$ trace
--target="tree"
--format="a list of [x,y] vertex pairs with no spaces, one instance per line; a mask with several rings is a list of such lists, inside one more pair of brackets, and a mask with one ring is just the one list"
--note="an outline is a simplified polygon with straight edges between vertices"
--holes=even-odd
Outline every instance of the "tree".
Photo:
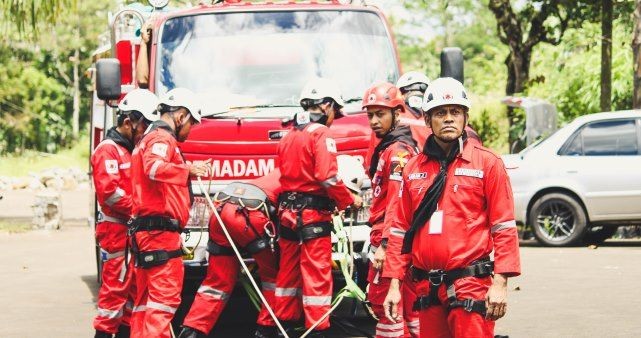
[[641,0],[635,0],[634,21],[634,27],[632,44],[633,56],[633,109],[641,109]]
[[601,46],[601,68],[600,91],[600,107],[601,111],[611,111],[612,95],[612,34],[613,12],[613,4],[612,0],[602,0],[601,19],[601,29],[602,33]]
[[[3,21],[16,28],[21,33],[25,32],[27,27],[30,27],[33,32],[37,34],[39,25],[43,22],[50,24],[55,24],[66,10],[75,10],[77,0],[48,0],[44,1],[36,0],[22,0],[18,1],[12,0],[0,0],[0,15]],[[9,27],[4,27],[5,31]]]

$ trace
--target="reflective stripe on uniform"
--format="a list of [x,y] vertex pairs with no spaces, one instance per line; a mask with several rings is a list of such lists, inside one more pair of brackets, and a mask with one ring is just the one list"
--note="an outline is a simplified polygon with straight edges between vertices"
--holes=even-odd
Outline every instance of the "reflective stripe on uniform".
[[406,231],[403,230],[398,228],[392,227],[390,227],[390,234],[399,237],[404,238]]
[[300,295],[302,290],[299,288],[278,288],[278,286],[275,290],[275,296],[280,297],[290,297]]
[[216,299],[220,300],[225,301],[229,298],[229,294],[223,291],[205,285],[201,285],[198,290],[197,292],[203,294],[208,295]]
[[151,301],[148,301],[146,305],[148,310],[149,309],[153,309],[173,314],[177,311],[177,308],[172,307],[167,305]]
[[121,157],[122,155],[123,157],[124,153],[121,149],[113,140],[109,139],[106,139],[101,142],[98,145],[94,150],[95,153],[101,146],[106,145],[111,145],[115,147]]
[[125,191],[119,187],[117,187],[114,193],[107,198],[105,202],[105,204],[106,204],[111,207],[112,206],[118,202],[121,198],[125,196]]
[[97,309],[98,313],[98,317],[106,318],[110,319],[114,319],[122,317],[123,313],[122,309],[118,310],[111,310],[99,308]]
[[415,335],[419,335],[420,331],[419,321],[417,318],[417,320],[406,322],[406,324],[410,332],[411,333]]
[[106,222],[119,223],[125,225],[127,224],[127,220],[115,217],[109,216],[101,212],[98,219],[98,222]]
[[504,222],[496,224],[497,225],[492,226],[491,231],[491,233],[494,233],[505,229],[512,228],[516,228],[516,222],[513,220],[505,222]]
[[145,312],[147,308],[145,305],[140,305],[138,306],[134,306],[132,310],[132,313],[139,312]]
[[275,291],[276,287],[276,284],[274,283],[266,282],[262,282],[262,290],[269,291]]
[[384,324],[380,322],[378,322],[376,326],[377,329],[384,330],[395,330],[404,329],[404,324],[403,322],[392,324]]
[[156,160],[153,164],[150,170],[149,177],[151,180],[155,180],[156,170],[157,172],[158,168],[162,163],[162,161],[160,160]]
[[119,165],[119,168],[122,169],[129,169],[131,166],[131,162],[125,162],[127,163],[123,163]]
[[333,176],[321,182],[321,186],[325,187],[323,188],[328,188],[332,186],[335,186],[338,182],[338,178],[337,176]]
[[331,305],[331,296],[307,296],[303,295],[302,300],[303,305],[318,306],[327,306]]
[[390,332],[376,330],[376,336],[379,337],[401,337],[404,335],[404,331],[403,330]]

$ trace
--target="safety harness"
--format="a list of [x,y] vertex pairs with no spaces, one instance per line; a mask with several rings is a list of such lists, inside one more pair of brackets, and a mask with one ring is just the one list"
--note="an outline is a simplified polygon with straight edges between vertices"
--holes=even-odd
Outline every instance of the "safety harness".
[[285,227],[280,227],[279,232],[281,238],[291,241],[297,241],[301,244],[313,239],[323,237],[330,236],[334,225],[330,222],[322,222],[307,224],[303,224],[302,215],[304,209],[311,209],[332,212],[335,208],[334,201],[327,197],[299,192],[284,192],[279,195],[279,205],[281,210],[290,209],[296,213],[296,230]]
[[457,299],[454,284],[455,281],[462,278],[473,277],[481,278],[491,276],[493,273],[494,264],[489,257],[485,257],[464,268],[455,269],[447,271],[441,270],[432,270],[428,271],[417,268],[413,266],[411,270],[414,281],[419,281],[428,280],[430,287],[429,295],[423,296],[419,296],[413,305],[413,310],[418,311],[423,310],[435,305],[441,305],[438,295],[438,290],[441,284],[444,284],[446,288],[448,309],[461,307],[470,312],[475,312],[485,316],[486,312],[485,300],[466,299],[462,300]]
[[[144,216],[130,219],[128,223],[129,229],[128,237],[131,237],[131,250],[133,254],[135,266],[147,269],[164,264],[171,259],[181,257],[183,253],[182,249],[172,250],[162,250],[140,251],[138,245],[135,234],[142,231],[165,231],[181,233],[184,232],[177,220],[161,216]],[[129,252],[126,248],[126,254]]]
[[[214,196],[214,201],[218,206],[217,210],[220,214],[224,205],[228,203],[238,206],[236,212],[242,215],[246,224],[246,229],[251,229],[256,238],[242,248],[250,254],[253,255],[265,249],[270,249],[275,253],[277,249],[276,244],[276,232],[271,220],[264,225],[265,229],[265,235],[261,235],[251,222],[249,215],[249,211],[261,211],[269,220],[277,219],[275,216],[275,209],[264,191],[258,187],[249,183],[235,182],[228,185]],[[212,255],[223,256],[234,256],[234,252],[231,247],[218,244],[210,239],[208,242],[206,250]]]

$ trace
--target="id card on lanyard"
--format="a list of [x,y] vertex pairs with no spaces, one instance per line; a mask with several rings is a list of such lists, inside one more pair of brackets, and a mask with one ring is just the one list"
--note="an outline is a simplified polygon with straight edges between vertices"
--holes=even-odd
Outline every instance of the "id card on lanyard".
[[436,209],[432,215],[429,222],[429,227],[428,234],[432,234],[436,235],[438,234],[442,234],[443,218],[443,211],[439,209],[438,204]]

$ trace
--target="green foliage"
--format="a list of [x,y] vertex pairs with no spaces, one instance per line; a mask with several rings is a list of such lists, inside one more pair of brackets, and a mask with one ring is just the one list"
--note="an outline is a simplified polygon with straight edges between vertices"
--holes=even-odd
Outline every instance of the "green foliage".
[[[572,29],[567,32],[564,40],[558,47],[548,46],[540,46],[535,52],[532,65],[532,82],[527,90],[528,95],[547,99],[556,105],[560,113],[559,117],[562,123],[568,122],[580,115],[599,112],[601,52],[600,41],[600,23],[584,23],[580,29]],[[631,27],[622,23],[622,19],[614,21],[613,30],[612,102],[613,110],[631,109],[632,104],[632,56],[630,44]]]

